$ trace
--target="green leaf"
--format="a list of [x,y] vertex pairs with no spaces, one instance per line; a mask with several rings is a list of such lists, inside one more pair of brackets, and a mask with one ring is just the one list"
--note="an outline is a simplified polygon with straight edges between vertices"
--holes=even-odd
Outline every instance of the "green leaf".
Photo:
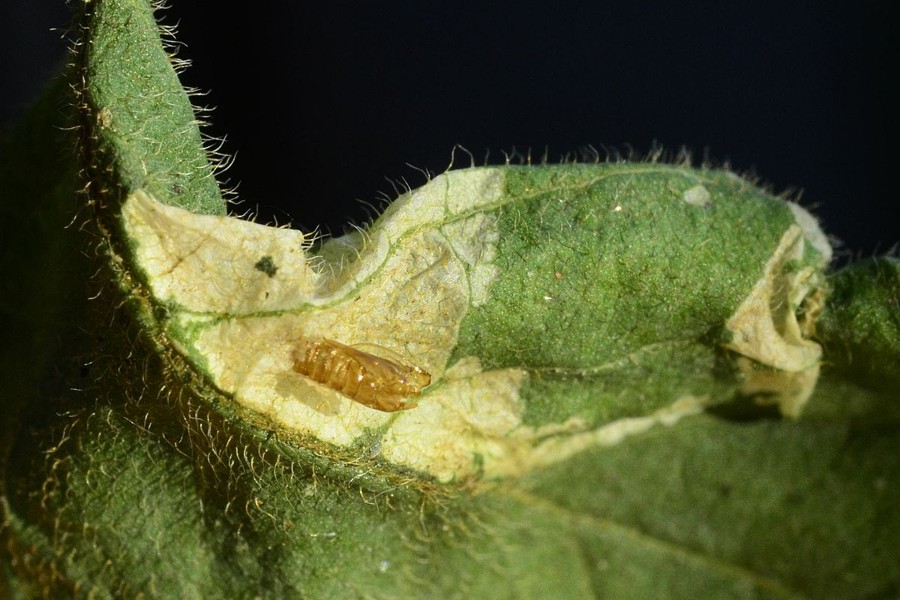
[[[327,241],[225,217],[192,111],[160,40],[150,6],[136,0],[93,0],[82,8],[68,119],[77,125],[78,155],[41,178],[12,160],[18,156],[55,156],[65,144],[46,104],[4,148],[0,184],[4,198],[35,197],[40,203],[5,202],[4,236],[15,218],[48,224],[39,240],[21,233],[5,248],[4,261],[19,282],[3,300],[6,379],[26,378],[3,396],[3,581],[0,594],[17,597],[593,598],[882,598],[900,592],[900,464],[895,376],[898,362],[897,261],[879,260],[824,277],[831,250],[813,218],[801,207],[768,194],[730,172],[655,163],[485,167],[448,172],[399,198],[367,229]],[[78,228],[62,229],[78,187],[83,187]],[[47,280],[63,292],[38,302]],[[62,256],[72,265],[61,274],[51,268]]]
[[897,258],[883,257],[865,260],[841,270],[832,278],[829,307],[822,320],[819,328],[831,351],[830,356],[835,368],[853,380],[877,385],[885,390],[896,390],[900,384],[900,373],[896,359],[900,352],[900,262]]
[[225,208],[204,149],[195,114],[162,43],[151,4],[144,0],[86,1],[76,27],[82,35],[75,56],[77,98],[80,110],[83,160],[97,199],[116,196],[106,185],[127,191],[139,187],[147,189],[166,201],[205,214],[225,214]]

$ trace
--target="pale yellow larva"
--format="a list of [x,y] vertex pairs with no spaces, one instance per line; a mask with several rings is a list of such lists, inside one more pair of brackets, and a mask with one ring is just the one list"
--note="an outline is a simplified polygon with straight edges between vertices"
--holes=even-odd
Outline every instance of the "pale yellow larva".
[[398,362],[359,350],[329,339],[322,338],[315,340],[304,340],[294,355],[293,370],[303,376],[328,387],[361,404],[382,411],[391,412],[413,408],[415,404],[406,401],[411,396],[418,396],[423,388],[431,384],[431,375],[419,367],[405,365]]

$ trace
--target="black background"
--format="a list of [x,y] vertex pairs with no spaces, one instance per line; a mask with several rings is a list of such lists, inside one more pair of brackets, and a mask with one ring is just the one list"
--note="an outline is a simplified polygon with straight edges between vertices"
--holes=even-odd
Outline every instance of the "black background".
[[[223,149],[237,158],[225,176],[244,202],[236,211],[253,210],[259,219],[340,233],[347,223],[366,220],[366,203],[377,205],[395,195],[390,180],[403,179],[415,188],[425,177],[409,165],[437,173],[447,169],[455,143],[468,148],[479,163],[503,161],[503,151],[557,158],[592,147],[647,152],[655,140],[671,151],[687,146],[697,159],[728,160],[736,171],[753,171],[777,191],[802,188],[802,201],[821,217],[827,231],[845,242],[845,256],[887,251],[898,239],[892,125],[887,106],[897,107],[897,94],[887,88],[896,70],[893,48],[889,48],[887,3],[713,3],[703,4],[627,2],[513,3],[329,3],[310,8],[297,3],[197,3],[175,0],[162,17],[165,23],[179,23],[180,57],[194,61],[181,80],[209,92],[194,103],[215,107],[207,133],[228,138]],[[62,60],[64,45],[49,27],[64,27],[68,17],[63,2],[13,0],[1,29],[3,90],[1,119],[8,121],[39,92],[40,85]],[[457,166],[469,160],[457,152]]]

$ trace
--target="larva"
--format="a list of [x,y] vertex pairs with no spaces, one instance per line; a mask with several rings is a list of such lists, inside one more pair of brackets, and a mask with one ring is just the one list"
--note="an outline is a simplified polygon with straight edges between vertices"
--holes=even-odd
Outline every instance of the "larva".
[[422,389],[431,383],[431,375],[419,367],[409,366],[353,348],[329,339],[322,338],[317,340],[305,340],[294,356],[293,370],[301,375],[328,387],[361,404],[382,411],[391,412],[413,408],[416,404],[407,402],[407,397],[420,395]]

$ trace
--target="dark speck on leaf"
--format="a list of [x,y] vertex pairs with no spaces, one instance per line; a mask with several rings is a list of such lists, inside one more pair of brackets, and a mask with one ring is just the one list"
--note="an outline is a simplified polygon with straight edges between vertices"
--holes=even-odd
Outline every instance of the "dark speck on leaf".
[[263,272],[270,277],[274,277],[278,269],[273,260],[271,256],[266,255],[259,259],[259,261],[253,266],[258,270]]

